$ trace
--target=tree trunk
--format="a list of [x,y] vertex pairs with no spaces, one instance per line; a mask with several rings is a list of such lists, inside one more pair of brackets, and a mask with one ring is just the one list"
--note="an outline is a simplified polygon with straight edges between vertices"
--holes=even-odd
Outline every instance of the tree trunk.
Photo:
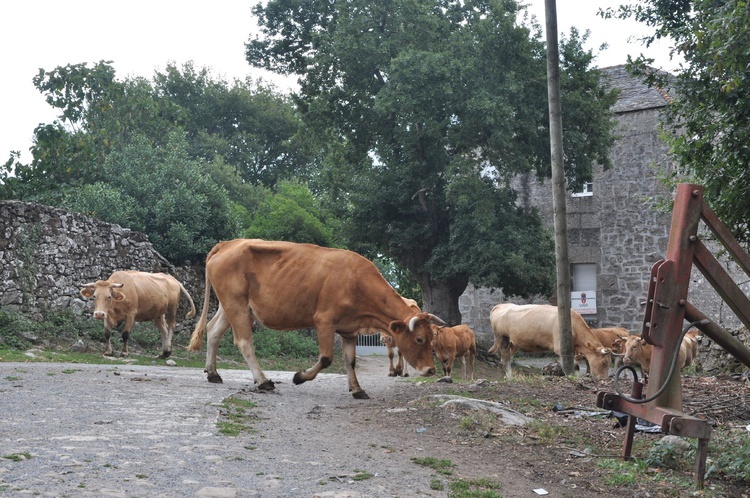
[[452,326],[457,325],[461,323],[461,314],[459,310],[458,302],[461,295],[468,285],[468,277],[462,277],[446,280],[432,280],[429,275],[420,275],[418,279],[422,294],[424,311],[430,312],[445,321],[447,325]]

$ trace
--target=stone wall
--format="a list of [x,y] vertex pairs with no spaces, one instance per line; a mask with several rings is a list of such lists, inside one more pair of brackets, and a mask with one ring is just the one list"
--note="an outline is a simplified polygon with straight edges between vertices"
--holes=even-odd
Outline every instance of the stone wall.
[[[87,307],[79,292],[82,284],[100,279],[105,279],[116,270],[134,270],[170,273],[182,282],[194,298],[202,298],[203,286],[203,274],[198,268],[173,266],[155,250],[144,234],[100,221],[83,215],[43,205],[14,201],[0,201],[0,306],[18,309],[37,317],[43,310],[53,308],[67,308],[82,313]],[[180,307],[188,307],[183,298]]]
[[[622,66],[605,69],[612,82],[621,90],[620,98],[614,108],[616,123],[616,141],[611,152],[612,168],[606,171],[599,168],[594,171],[593,195],[584,197],[566,197],[570,263],[596,263],[597,273],[597,314],[584,316],[593,327],[621,326],[636,334],[641,333],[644,309],[641,304],[646,299],[651,268],[659,260],[665,258],[672,214],[662,206],[668,206],[674,194],[666,189],[658,177],[673,170],[666,145],[660,141],[658,127],[661,111],[666,103],[664,93],[645,87],[628,75]],[[475,329],[480,347],[488,348],[493,340],[489,322],[489,312],[494,305],[504,301],[523,302],[517,299],[506,298],[501,290],[477,289],[470,287],[460,299],[461,320]],[[698,270],[693,269],[689,293],[689,301],[710,318],[739,336],[747,339],[740,322]],[[527,208],[537,207],[546,225],[553,227],[552,189],[550,181],[540,182],[533,175],[517,178],[515,186],[519,193],[519,204]],[[701,346],[704,370],[711,371],[719,364],[732,365],[732,360],[705,337]],[[746,295],[750,295],[750,280],[736,264],[724,258],[719,258],[726,270]],[[721,253],[703,228],[698,234],[715,255]],[[544,298],[537,298],[534,302],[545,302]]]

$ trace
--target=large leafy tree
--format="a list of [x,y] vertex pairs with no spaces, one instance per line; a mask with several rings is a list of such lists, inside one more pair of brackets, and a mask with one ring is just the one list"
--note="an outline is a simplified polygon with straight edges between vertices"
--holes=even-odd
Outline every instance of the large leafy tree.
[[675,74],[653,71],[653,59],[642,56],[632,61],[633,68],[655,86],[670,89],[671,100],[665,111],[664,132],[673,156],[681,166],[674,174],[673,181],[691,181],[706,186],[706,198],[717,214],[746,246],[750,246],[750,144],[750,128],[747,123],[750,111],[750,7],[745,0],[644,0],[630,3],[603,13],[608,17],[633,18],[653,28],[653,33],[642,40],[647,45],[658,39],[671,40],[673,55],[685,60]]
[[[554,264],[551,240],[536,214],[517,208],[510,181],[517,173],[535,170],[541,177],[549,174],[549,150],[545,52],[539,29],[518,25],[519,5],[513,0],[409,0],[325,2],[298,0],[271,0],[254,8],[263,31],[248,42],[247,57],[252,65],[299,76],[300,90],[296,98],[304,120],[328,145],[322,175],[345,215],[351,246],[374,255],[383,253],[411,272],[419,282],[426,307],[451,322],[459,322],[458,298],[469,282],[505,288],[506,293],[528,294],[551,291]],[[565,153],[570,183],[576,186],[590,177],[593,162],[609,165],[607,154],[611,142],[612,121],[609,108],[615,97],[601,87],[598,73],[590,69],[591,54],[582,50],[580,37],[574,32],[564,45],[562,75],[565,134],[571,139]]]
[[[0,197],[33,201],[84,211],[105,220],[145,232],[164,255],[176,261],[201,259],[215,241],[241,235],[237,223],[276,225],[276,232],[321,243],[331,233],[331,226],[305,232],[299,222],[290,216],[272,223],[262,219],[261,203],[274,196],[277,185],[289,178],[306,178],[314,161],[312,141],[300,131],[302,125],[288,96],[249,80],[230,83],[212,77],[207,69],[197,70],[189,63],[180,68],[170,64],[164,73],[156,72],[153,81],[138,77],[118,80],[110,63],[102,61],[91,66],[84,63],[61,66],[50,71],[40,70],[33,82],[51,105],[60,112],[58,121],[36,128],[31,164],[21,164],[15,155],[0,169]],[[300,183],[299,190],[310,191]],[[309,223],[322,222],[313,218]]]

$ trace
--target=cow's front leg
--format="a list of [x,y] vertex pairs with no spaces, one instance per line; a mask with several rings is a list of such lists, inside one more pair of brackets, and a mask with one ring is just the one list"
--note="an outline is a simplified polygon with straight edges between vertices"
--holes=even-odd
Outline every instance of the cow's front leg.
[[128,316],[125,320],[123,328],[121,338],[122,336],[123,347],[121,355],[123,357],[129,357],[128,346],[128,341],[130,332],[132,327],[134,323],[134,316],[132,317]]
[[356,335],[352,337],[348,336],[346,337],[342,336],[342,347],[347,374],[349,389],[355,399],[368,399],[370,398],[360,386],[356,377],[355,369],[356,367],[356,349],[357,337]]
[[398,363],[397,370],[399,375],[403,377],[409,377],[408,370],[408,365],[403,355],[399,349],[398,356]]
[[158,358],[165,359],[172,355],[172,346],[171,348],[172,337],[164,316],[161,316],[153,321],[158,330],[160,331],[162,343],[162,351]]
[[320,325],[316,327],[318,334],[319,356],[318,361],[310,368],[306,370],[296,372],[293,378],[293,382],[297,385],[314,379],[320,371],[331,365],[333,356],[334,344],[334,338],[335,334],[333,326],[329,324],[325,326]]
[[105,326],[105,350],[103,354],[106,356],[113,356],[113,350],[111,342],[112,331],[110,327]]

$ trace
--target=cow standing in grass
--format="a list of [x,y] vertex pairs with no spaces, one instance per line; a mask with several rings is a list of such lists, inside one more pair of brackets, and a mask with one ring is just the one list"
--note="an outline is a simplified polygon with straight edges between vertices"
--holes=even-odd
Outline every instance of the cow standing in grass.
[[[490,319],[495,338],[494,345],[490,348],[489,354],[499,350],[507,379],[512,377],[511,359],[517,350],[533,353],[554,351],[559,356],[559,327],[557,307],[549,305],[520,305],[507,303],[497,305],[491,310]],[[572,332],[574,347],[574,354],[586,357],[593,375],[600,378],[606,378],[609,372],[611,350],[602,345],[579,314],[571,309]]]
[[191,309],[185,318],[192,318],[196,312],[192,298],[182,284],[169,274],[132,271],[116,271],[107,279],[85,284],[79,293],[86,298],[94,298],[93,318],[104,320],[106,346],[104,355],[111,356],[113,352],[111,341],[111,330],[123,324],[122,339],[123,343],[122,356],[128,356],[128,340],[131,329],[135,322],[152,321],[160,332],[162,341],[162,352],[159,358],[168,358],[172,352],[172,341],[175,330],[178,303],[182,293],[189,299]]

